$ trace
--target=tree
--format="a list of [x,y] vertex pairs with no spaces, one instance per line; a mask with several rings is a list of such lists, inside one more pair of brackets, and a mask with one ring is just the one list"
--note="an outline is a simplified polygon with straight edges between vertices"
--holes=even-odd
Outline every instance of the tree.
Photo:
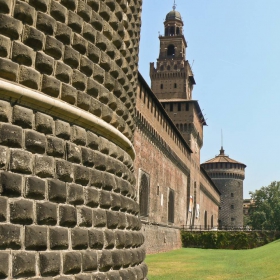
[[280,182],[273,181],[270,185],[266,187],[262,187],[261,189],[254,192],[250,192],[251,198],[254,202],[254,203],[251,207],[250,223],[254,229],[276,230],[280,230]]

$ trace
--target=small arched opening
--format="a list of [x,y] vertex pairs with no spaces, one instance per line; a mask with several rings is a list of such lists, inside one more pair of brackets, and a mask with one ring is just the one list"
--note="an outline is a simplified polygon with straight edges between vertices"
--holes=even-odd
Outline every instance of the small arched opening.
[[175,54],[175,46],[173,45],[169,45],[167,49],[167,56],[174,56]]

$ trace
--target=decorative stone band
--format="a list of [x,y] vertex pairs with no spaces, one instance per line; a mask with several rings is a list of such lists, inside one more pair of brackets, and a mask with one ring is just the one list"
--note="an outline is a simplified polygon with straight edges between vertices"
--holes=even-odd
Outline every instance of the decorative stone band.
[[27,88],[21,86],[2,79],[0,79],[0,90],[1,98],[21,104],[40,111],[46,112],[50,115],[57,117],[69,122],[74,122],[74,123],[101,135],[119,146],[131,156],[133,161],[135,158],[135,151],[133,146],[129,139],[114,127],[96,116],[79,108],[78,108],[58,99],[53,98],[40,92]]

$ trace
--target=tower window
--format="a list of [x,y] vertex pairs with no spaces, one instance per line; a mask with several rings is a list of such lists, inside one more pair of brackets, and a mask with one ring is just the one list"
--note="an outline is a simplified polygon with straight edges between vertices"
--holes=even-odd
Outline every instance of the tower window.
[[169,45],[167,51],[167,56],[174,56],[175,54],[175,46],[173,45]]
[[190,104],[186,103],[186,111],[189,111],[189,105]]
[[231,205],[231,209],[234,209],[234,205]]
[[180,33],[180,28],[178,26],[176,29],[176,34],[179,35]]
[[177,88],[177,83],[174,83],[174,88]]
[[160,88],[163,89],[163,84],[162,85],[161,83]]
[[173,111],[173,104],[170,104],[170,111]]
[[170,66],[168,64],[167,69],[168,70],[170,70]]
[[174,36],[175,34],[175,28],[176,27],[172,26],[170,28],[170,36]]
[[181,103],[178,103],[178,111],[181,111]]
[[231,193],[231,197],[234,197],[234,193]]

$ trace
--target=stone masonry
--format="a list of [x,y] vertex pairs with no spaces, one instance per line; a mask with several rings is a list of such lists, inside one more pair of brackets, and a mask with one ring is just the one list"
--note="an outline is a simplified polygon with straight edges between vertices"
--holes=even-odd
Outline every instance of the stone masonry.
[[135,157],[132,141],[135,128],[134,120],[135,96],[137,85],[139,36],[141,23],[141,0],[27,0],[23,1],[9,0],[0,0],[0,279],[59,279],[63,280],[126,279],[146,279],[147,267],[143,262],[145,258],[144,241],[138,216],[139,208],[136,197],[133,161]]

